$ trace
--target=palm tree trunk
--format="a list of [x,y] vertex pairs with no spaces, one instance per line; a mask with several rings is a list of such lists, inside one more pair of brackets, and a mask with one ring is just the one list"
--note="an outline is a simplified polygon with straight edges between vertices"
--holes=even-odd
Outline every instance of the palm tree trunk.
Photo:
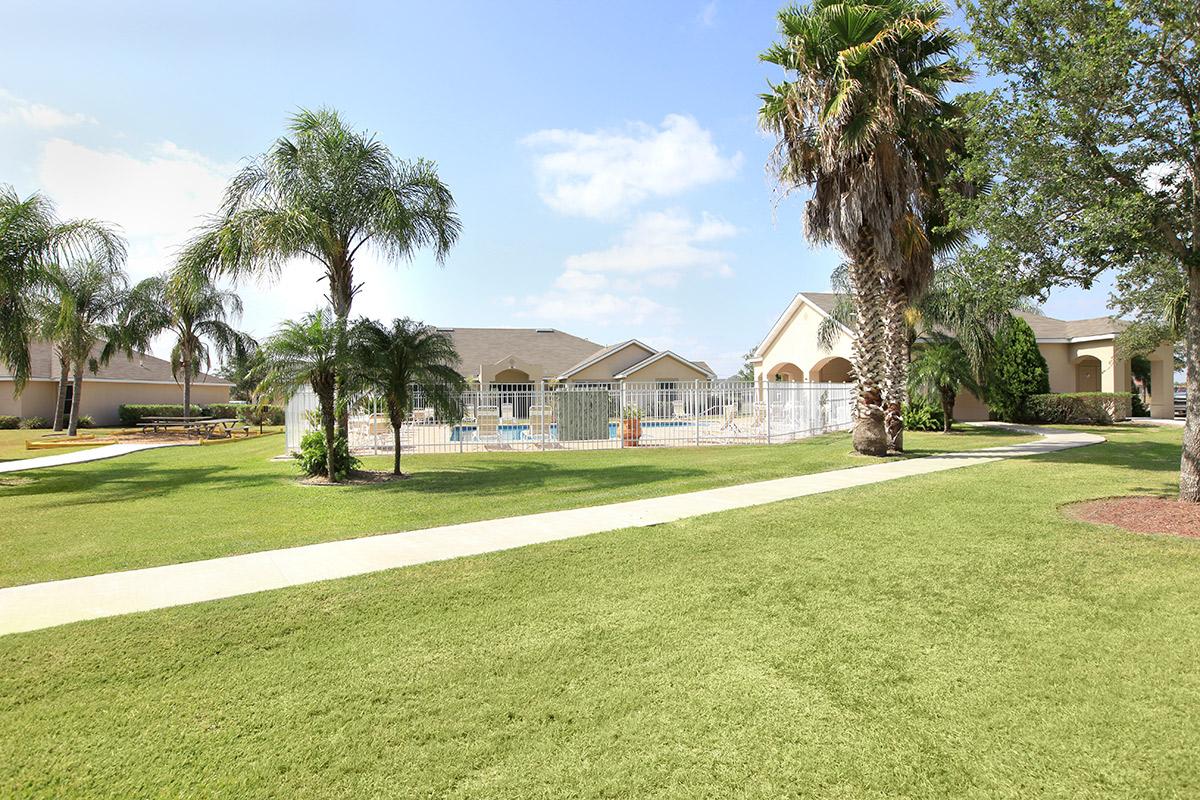
[[401,470],[401,449],[402,445],[401,432],[401,428],[402,422],[398,424],[394,418],[392,424],[394,444],[393,474],[398,476],[403,474]]
[[953,416],[953,410],[956,398],[956,393],[944,390],[941,393],[941,405],[943,413],[943,433],[950,433],[952,430]]
[[347,261],[334,266],[328,277],[329,281],[331,306],[334,313],[338,332],[336,382],[337,414],[338,434],[348,440],[348,428],[349,406],[347,394],[347,383],[343,354],[345,353],[348,322],[354,293],[352,264]]
[[183,365],[184,372],[183,383],[183,414],[185,421],[190,417],[191,380],[190,365],[186,360]]
[[851,290],[857,321],[857,329],[852,351],[852,359],[857,385],[857,394],[853,438],[855,451],[866,455],[885,456],[887,451],[887,442],[883,422],[882,398],[879,383],[882,361],[882,346],[880,320],[882,316],[882,291],[879,268],[870,234],[864,231],[850,268]]
[[[1188,268],[1188,292],[1187,323],[1184,331],[1186,370],[1186,415],[1180,469],[1179,500],[1190,502],[1200,502],[1200,264],[1190,264]],[[1170,387],[1164,387],[1161,391],[1167,392]]]
[[69,423],[68,435],[73,437],[77,433],[81,395],[82,380],[82,364],[77,362],[74,368],[72,402]]
[[59,354],[59,361],[60,373],[58,381],[57,398],[53,422],[53,431],[62,432],[64,425],[63,416],[70,370],[70,364],[64,353],[60,349]]
[[895,275],[890,274],[884,279],[885,307],[884,323],[886,342],[884,385],[885,425],[889,450],[902,453],[904,426],[902,412],[906,391],[909,344],[905,311],[908,301],[908,294],[903,284]]
[[330,482],[337,482],[335,463],[335,429],[334,398],[330,396],[324,396],[320,398],[322,422],[326,448],[326,463],[327,477]]

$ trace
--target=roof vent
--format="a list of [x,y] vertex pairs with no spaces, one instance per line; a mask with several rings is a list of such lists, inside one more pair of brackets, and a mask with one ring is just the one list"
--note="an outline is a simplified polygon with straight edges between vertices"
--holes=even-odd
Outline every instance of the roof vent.
[[543,328],[541,329],[536,329],[537,334],[538,333],[553,333],[556,331],[553,329],[547,329]]
[[456,328],[437,328],[438,333],[439,332],[454,332]]

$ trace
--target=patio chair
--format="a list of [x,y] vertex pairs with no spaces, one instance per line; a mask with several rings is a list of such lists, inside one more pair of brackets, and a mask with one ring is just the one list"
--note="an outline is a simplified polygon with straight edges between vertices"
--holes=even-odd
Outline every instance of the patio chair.
[[500,442],[499,425],[499,412],[495,406],[481,406],[477,412],[477,422],[474,440],[481,442]]
[[674,419],[679,419],[686,418],[687,416],[684,402],[680,400],[672,401],[672,415]]
[[515,423],[514,406],[512,403],[506,403],[501,406],[500,422],[505,423]]
[[462,418],[462,423],[473,423],[476,421],[475,412],[475,406],[472,404],[465,405],[464,414]]
[[751,432],[757,434],[765,431],[767,418],[767,403],[759,401],[754,403],[753,411],[753,415],[750,427]]
[[532,405],[529,410],[529,428],[522,433],[522,439],[537,441],[549,440],[550,436],[551,416],[547,409],[541,405]]
[[740,432],[740,429],[736,422],[738,408],[737,404],[728,404],[723,407],[723,423],[721,429],[723,431],[729,431]]

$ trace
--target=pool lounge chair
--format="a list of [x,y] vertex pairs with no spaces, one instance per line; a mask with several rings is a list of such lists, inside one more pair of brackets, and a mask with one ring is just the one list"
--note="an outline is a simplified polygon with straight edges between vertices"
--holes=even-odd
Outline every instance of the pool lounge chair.
[[551,416],[547,408],[540,405],[532,405],[529,410],[529,428],[522,433],[522,439],[536,441],[549,441],[551,431]]
[[510,403],[506,403],[501,406],[500,422],[505,423],[515,423],[514,406]]
[[728,431],[741,432],[736,422],[738,408],[737,404],[728,404],[723,407],[723,423],[721,429],[723,431]]
[[678,419],[686,418],[687,416],[684,405],[684,402],[680,400],[672,401],[672,414],[673,418]]
[[499,425],[499,412],[495,406],[481,406],[477,411],[477,422],[474,440],[481,442],[500,442]]

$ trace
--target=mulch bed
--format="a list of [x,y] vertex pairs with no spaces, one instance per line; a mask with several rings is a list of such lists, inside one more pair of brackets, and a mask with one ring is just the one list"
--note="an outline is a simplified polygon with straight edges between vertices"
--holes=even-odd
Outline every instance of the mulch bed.
[[1064,510],[1072,518],[1087,522],[1114,525],[1133,532],[1167,534],[1192,538],[1200,538],[1200,504],[1180,502],[1176,498],[1143,496],[1126,496],[1087,501],[1068,505]]
[[316,476],[299,481],[302,485],[313,486],[352,486],[377,484],[400,480],[406,480],[412,476],[408,474],[395,475],[389,471],[372,471],[356,470],[346,479],[337,483],[332,483],[324,476]]

